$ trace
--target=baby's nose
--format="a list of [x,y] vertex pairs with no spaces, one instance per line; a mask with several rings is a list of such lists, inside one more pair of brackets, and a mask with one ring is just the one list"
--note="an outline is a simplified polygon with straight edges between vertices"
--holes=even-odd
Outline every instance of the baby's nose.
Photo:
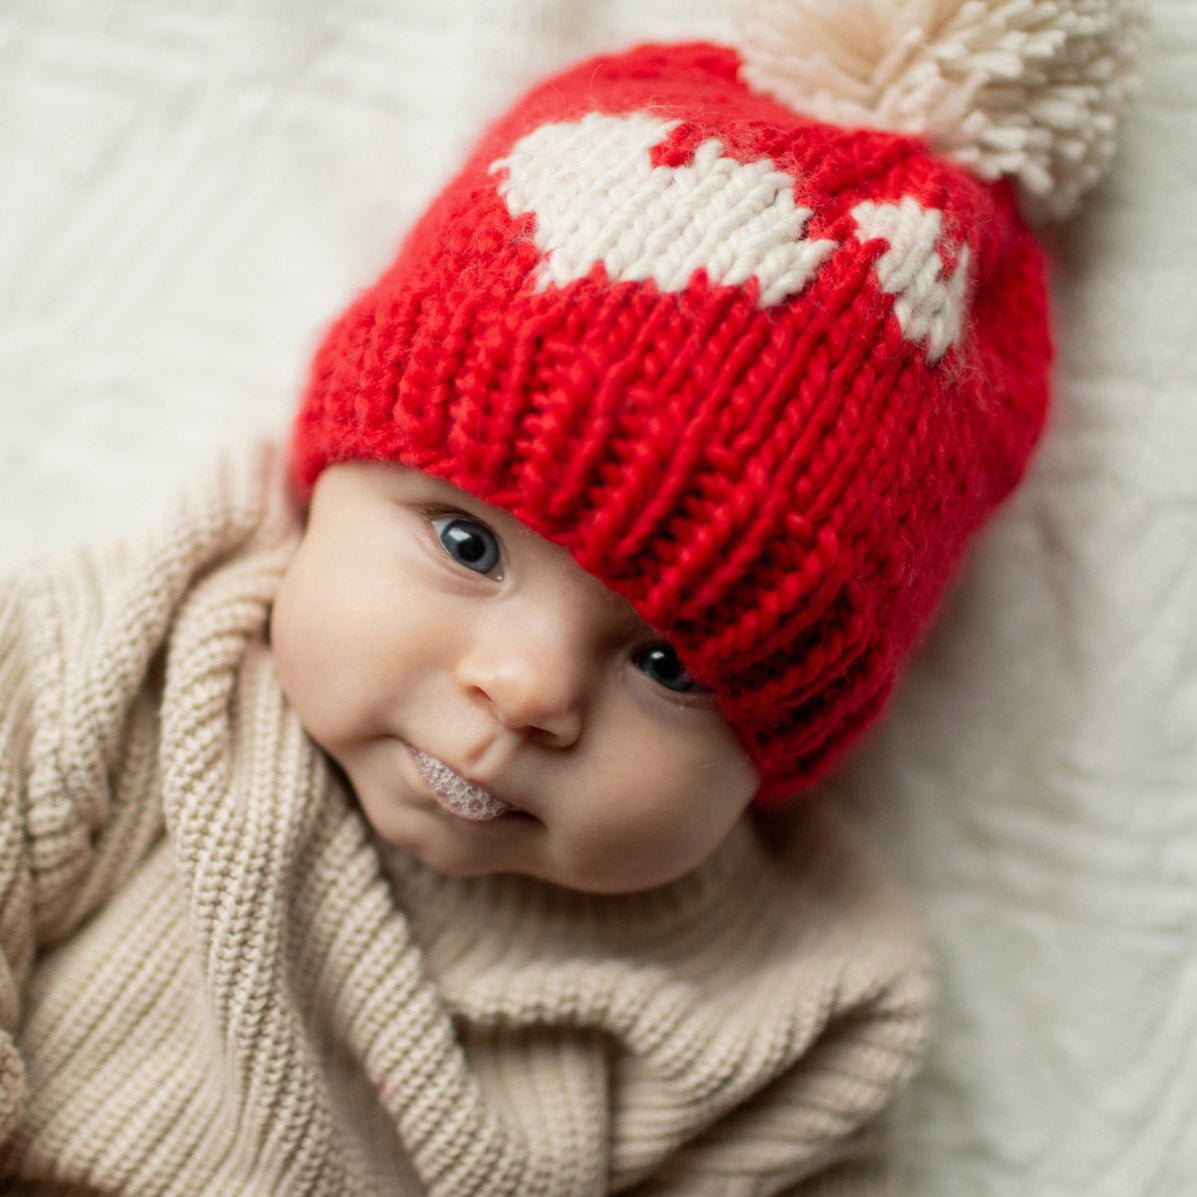
[[535,619],[493,619],[478,628],[468,651],[459,659],[457,673],[460,687],[488,702],[500,723],[511,729],[537,732],[557,747],[569,747],[580,736],[588,694],[594,683],[595,663],[586,651],[572,621],[544,613]]

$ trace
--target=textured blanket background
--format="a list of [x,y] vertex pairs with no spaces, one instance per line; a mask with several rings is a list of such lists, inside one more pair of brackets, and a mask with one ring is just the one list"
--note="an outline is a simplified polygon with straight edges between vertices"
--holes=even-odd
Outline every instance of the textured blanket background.
[[[1197,6],[1190,0],[1155,0],[1156,43],[1144,96],[1112,178],[1056,241],[1060,357],[1058,406],[1028,487],[985,538],[881,730],[836,783],[903,873],[943,962],[947,1003],[931,1065],[916,1087],[905,1138],[907,1191],[920,1197],[1185,1195],[1197,1192],[1197,337]],[[231,437],[277,433],[285,424],[320,326],[385,263],[406,223],[453,167],[483,122],[539,75],[586,53],[642,40],[726,34],[724,0],[4,0],[0,12],[0,562],[145,525],[177,481]]]

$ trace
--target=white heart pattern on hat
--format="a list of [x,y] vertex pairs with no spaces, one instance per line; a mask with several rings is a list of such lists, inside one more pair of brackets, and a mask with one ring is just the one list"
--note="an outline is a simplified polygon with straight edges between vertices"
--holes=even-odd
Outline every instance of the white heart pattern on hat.
[[930,363],[935,364],[961,335],[970,251],[966,245],[959,248],[955,270],[946,282],[942,279],[944,263],[938,249],[942,234],[942,211],[925,208],[907,195],[897,204],[861,203],[852,209],[860,241],[882,238],[891,246],[876,262],[875,269],[881,289],[894,296],[894,310],[905,337],[916,344],[924,341]]
[[[719,138],[703,140],[683,166],[652,165],[651,153],[679,123],[636,111],[621,115],[591,112],[577,120],[544,124],[517,140],[509,154],[491,163],[491,173],[504,172],[497,186],[511,216],[535,215],[534,243],[544,256],[535,281],[541,289],[583,278],[601,261],[611,281],[653,281],[661,291],[682,291],[700,268],[714,284],[741,285],[755,277],[759,285],[758,306],[772,306],[801,291],[840,244],[834,240],[805,238],[804,229],[813,211],[794,203],[795,178],[767,158],[745,163],[725,155]],[[894,300],[894,310],[906,339],[924,343],[932,364],[959,338],[964,314],[968,256],[962,247],[952,278],[942,282],[943,261],[937,250],[943,214],[906,196],[898,205],[862,203],[853,210],[860,240],[883,237],[892,247],[876,264],[878,283]]]

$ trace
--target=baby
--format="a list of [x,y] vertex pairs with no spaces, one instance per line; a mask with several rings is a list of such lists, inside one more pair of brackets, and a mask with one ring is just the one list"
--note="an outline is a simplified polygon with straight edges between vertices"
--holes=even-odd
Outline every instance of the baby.
[[[774,18],[804,6],[761,5],[741,53],[713,45],[647,46],[585,63],[545,82],[501,117],[409,235],[397,259],[328,331],[287,450],[230,454],[144,544],[28,568],[0,589],[0,1175],[29,1193],[821,1194],[886,1191],[894,1103],[922,1056],[932,992],[928,957],[885,873],[832,809],[800,801],[878,714],[973,534],[1023,473],[1045,418],[1050,351],[1043,257],[1019,206],[1062,213],[1106,159],[1139,22],[1114,2],[1102,20],[1023,30],[972,4],[943,33],[998,76],[996,111],[921,112],[927,138],[891,131],[809,83]],[[1022,118],[1034,109],[1070,132],[1063,150]],[[898,5],[878,47],[910,45]]]

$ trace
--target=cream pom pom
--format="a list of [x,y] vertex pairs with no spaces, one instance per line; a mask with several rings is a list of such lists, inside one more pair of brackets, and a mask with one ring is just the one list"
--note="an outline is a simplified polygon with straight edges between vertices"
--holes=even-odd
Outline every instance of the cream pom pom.
[[1064,218],[1105,170],[1114,152],[1117,127],[1139,83],[1136,68],[1147,35],[1143,0],[739,0],[741,71],[745,83],[810,116],[848,126],[865,126],[918,134],[939,154],[990,180],[1005,176],[1017,181],[1026,213],[1031,219]]

